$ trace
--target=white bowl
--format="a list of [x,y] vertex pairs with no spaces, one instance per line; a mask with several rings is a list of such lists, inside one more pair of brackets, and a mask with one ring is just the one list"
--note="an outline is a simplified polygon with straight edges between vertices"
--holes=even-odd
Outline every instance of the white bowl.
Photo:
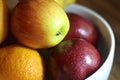
[[95,72],[87,78],[84,80],[108,80],[112,66],[114,58],[115,44],[115,40],[113,32],[110,26],[106,20],[97,13],[94,11],[84,6],[77,4],[73,4],[65,8],[66,13],[67,12],[70,12],[75,13],[84,17],[92,22],[96,25],[96,29],[98,30],[97,33],[98,31],[98,36],[97,45],[96,45],[98,49],[100,52],[101,58],[102,60],[100,68]]
[[[76,4],[73,4],[65,8],[65,11],[68,12],[72,12],[80,15],[86,18],[95,24],[98,31],[98,38],[97,47],[101,54],[102,61],[101,66],[97,71],[87,78],[85,79],[88,80],[107,80],[109,76],[112,66],[114,57],[115,44],[115,40],[113,32],[110,26],[104,18],[103,18],[98,14],[92,10],[80,5]],[[18,2],[18,0],[6,0],[9,8],[12,10]]]

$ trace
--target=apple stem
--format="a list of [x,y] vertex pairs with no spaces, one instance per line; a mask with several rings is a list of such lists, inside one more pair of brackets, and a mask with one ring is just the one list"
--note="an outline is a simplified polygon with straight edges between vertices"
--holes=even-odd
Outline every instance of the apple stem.
[[58,36],[62,33],[58,32],[57,31],[56,36]]

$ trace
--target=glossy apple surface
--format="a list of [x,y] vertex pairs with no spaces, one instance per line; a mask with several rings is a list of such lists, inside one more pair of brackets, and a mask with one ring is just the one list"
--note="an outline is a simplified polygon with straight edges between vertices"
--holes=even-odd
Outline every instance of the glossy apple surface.
[[28,0],[20,2],[19,2],[13,10],[11,18],[11,30],[13,34],[19,42],[29,47],[37,49],[40,48],[47,48],[52,47],[56,45],[63,40],[63,39],[67,33],[69,29],[69,21],[67,16],[65,12],[62,7],[59,6],[55,1],[47,0]]
[[101,60],[100,55],[97,49],[90,43],[82,39],[72,39],[74,40],[70,40],[64,41],[58,45],[54,48],[53,49],[51,52],[51,53],[50,57],[48,61],[49,61],[49,76],[50,80],[83,80],[89,75],[95,71],[100,65]]
[[72,38],[82,38],[92,43],[93,44],[95,44],[97,35],[95,27],[92,23],[83,17],[74,13],[67,13],[70,23],[70,29],[66,37],[65,36],[65,40],[68,40]]

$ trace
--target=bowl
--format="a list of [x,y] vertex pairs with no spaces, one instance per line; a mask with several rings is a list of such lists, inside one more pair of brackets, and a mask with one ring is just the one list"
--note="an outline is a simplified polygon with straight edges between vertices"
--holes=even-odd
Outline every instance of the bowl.
[[96,29],[97,29],[98,35],[97,43],[96,46],[99,52],[100,52],[101,58],[102,62],[101,60],[101,65],[99,69],[91,75],[84,80],[108,80],[111,70],[113,63],[114,57],[115,45],[115,41],[114,34],[111,28],[111,27],[105,19],[100,15],[94,11],[84,6],[77,4],[72,4],[72,5],[65,7],[65,11],[68,12],[76,13],[77,14],[82,16],[90,21],[94,24]]
[[[87,19],[91,21],[95,26],[97,30],[98,34],[97,46],[96,44],[96,46],[100,53],[102,62],[101,61],[101,65],[99,69],[91,75],[84,80],[107,80],[109,77],[110,73],[113,63],[114,58],[115,44],[115,40],[113,32],[110,25],[108,23],[104,18],[94,11],[86,7],[79,4],[72,4],[72,5],[65,7],[65,11],[68,12],[72,12],[82,16]],[[18,0],[6,0],[9,8],[11,9],[9,10],[12,10],[18,2]]]

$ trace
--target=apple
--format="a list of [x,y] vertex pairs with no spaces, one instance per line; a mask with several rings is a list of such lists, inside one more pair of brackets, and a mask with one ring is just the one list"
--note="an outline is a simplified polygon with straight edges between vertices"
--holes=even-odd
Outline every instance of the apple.
[[24,1],[20,1],[13,10],[11,18],[11,30],[13,34],[19,42],[28,47],[37,49],[42,48],[49,48],[54,46],[61,42],[64,38],[67,33],[68,33],[69,27],[70,25],[69,20],[66,13],[63,8],[58,5],[55,1],[47,0],[28,0]]
[[93,44],[97,43],[96,42],[97,34],[95,26],[92,24],[93,23],[89,21],[80,15],[73,13],[67,13],[70,23],[70,29],[68,33],[65,38],[65,40],[68,40],[72,38],[82,38],[92,43]]
[[3,44],[1,43],[5,40],[8,30],[8,8],[6,4],[5,0],[0,0],[0,44]]
[[56,1],[63,9],[64,5],[64,0],[53,0]]
[[76,0],[64,0],[64,7],[65,7],[76,2]]
[[50,80],[84,80],[87,76],[91,74],[96,70],[99,68],[101,60],[100,55],[100,54],[96,48],[90,43],[87,41],[83,39],[72,39],[70,40],[62,41],[60,44],[53,48],[52,47],[51,53],[49,57],[48,64],[49,64],[48,66],[49,70],[48,72]]

